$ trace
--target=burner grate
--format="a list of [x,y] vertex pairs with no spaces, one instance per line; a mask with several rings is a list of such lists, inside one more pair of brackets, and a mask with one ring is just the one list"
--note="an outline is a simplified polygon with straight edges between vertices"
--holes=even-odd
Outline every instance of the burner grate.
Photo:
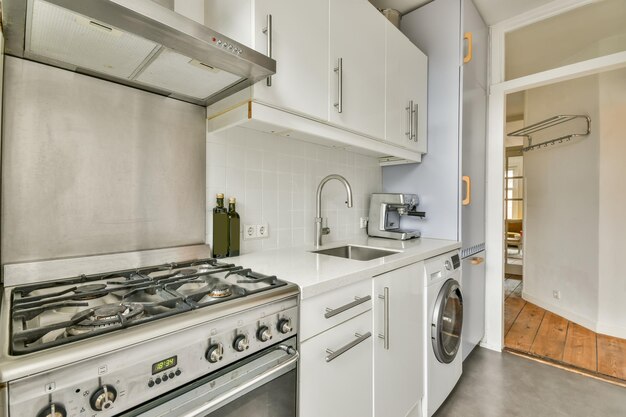
[[17,287],[12,292],[12,331],[11,350],[13,354],[24,354],[42,350],[167,317],[187,311],[208,306],[253,294],[288,284],[272,276],[263,275],[236,265],[212,259],[200,259],[187,262],[166,264],[150,267],[77,277],[58,281]]

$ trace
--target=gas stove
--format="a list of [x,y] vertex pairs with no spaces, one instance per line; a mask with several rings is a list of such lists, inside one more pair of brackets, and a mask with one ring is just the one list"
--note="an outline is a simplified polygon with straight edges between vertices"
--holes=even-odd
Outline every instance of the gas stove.
[[225,302],[286,285],[274,276],[263,275],[242,267],[212,259],[202,259],[192,261],[172,263],[157,266],[78,277],[40,284],[18,286],[11,291],[11,353],[18,355],[58,346],[203,307]]
[[[4,287],[1,318],[3,330],[10,328],[8,340],[3,340],[0,361],[0,416],[82,417],[91,416],[161,415],[156,410],[165,407],[164,415],[178,415],[170,410],[180,408],[180,415],[188,415],[191,400],[175,405],[192,390],[195,397],[212,404],[214,397],[227,395],[235,379],[244,385],[258,373],[266,374],[278,366],[295,373],[297,358],[298,287],[272,275],[259,273],[241,266],[210,258],[180,260],[180,256],[173,261],[108,272],[80,274],[64,278]],[[156,399],[175,392],[170,403]],[[76,271],[76,262],[68,262],[68,271]],[[196,395],[203,386],[205,390],[204,397]]]

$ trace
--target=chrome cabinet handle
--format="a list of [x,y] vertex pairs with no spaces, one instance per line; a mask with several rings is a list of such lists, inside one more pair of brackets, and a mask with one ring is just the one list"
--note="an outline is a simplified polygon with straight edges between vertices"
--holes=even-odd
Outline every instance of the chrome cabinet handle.
[[355,335],[356,339],[335,351],[328,348],[326,349],[326,353],[328,353],[328,356],[326,356],[325,361],[328,363],[335,359],[344,353],[353,348],[367,339],[372,336],[370,331],[362,335],[356,332]]
[[[267,35],[267,55],[269,58],[273,58],[272,46],[273,42],[272,29],[272,15],[268,13],[267,18],[267,26],[263,29],[263,33]],[[272,86],[272,78],[270,75],[266,80],[268,86]]]
[[366,302],[371,300],[371,296],[367,295],[367,296],[361,298],[355,296],[355,300],[349,303],[335,309],[330,308],[326,308],[326,312],[324,316],[327,319],[335,316],[339,314]]
[[334,70],[338,77],[337,84],[338,95],[338,99],[336,103],[334,103],[334,107],[336,108],[338,113],[342,113],[343,109],[343,92],[342,94],[343,86],[343,81],[342,83],[343,75],[343,71],[342,58],[338,58],[338,63]]
[[379,295],[378,298],[384,300],[383,313],[383,333],[378,335],[379,339],[383,339],[384,345],[384,349],[389,350],[389,291],[389,287],[384,287],[383,295]]
[[405,132],[406,137],[407,135],[408,140],[412,140],[412,136],[413,134],[412,130],[413,126],[412,115],[413,104],[413,100],[409,101],[408,106],[404,108],[407,112],[408,127],[408,131]]
[[[412,106],[411,115],[412,126],[411,133],[411,140],[418,141],[417,137],[418,121],[417,122],[418,116],[418,104],[414,104],[416,105]],[[413,104],[413,102],[410,103]]]

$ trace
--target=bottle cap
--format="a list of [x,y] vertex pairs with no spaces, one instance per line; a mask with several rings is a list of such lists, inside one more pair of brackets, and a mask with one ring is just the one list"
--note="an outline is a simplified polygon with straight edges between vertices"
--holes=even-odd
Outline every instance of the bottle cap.
[[223,193],[220,193],[216,194],[216,196],[218,199],[222,199],[224,198],[224,194]]
[[235,204],[236,202],[236,198],[232,197],[230,198],[229,199],[229,203],[231,204]]

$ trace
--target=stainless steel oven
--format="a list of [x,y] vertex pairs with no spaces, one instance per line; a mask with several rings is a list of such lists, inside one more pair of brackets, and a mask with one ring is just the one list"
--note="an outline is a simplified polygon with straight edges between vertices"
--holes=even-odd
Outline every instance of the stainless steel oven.
[[[297,368],[299,356],[297,350],[299,288],[294,284],[238,266],[211,259],[197,258],[142,267],[14,286],[4,288],[0,307],[0,416],[67,417],[249,417],[297,417]],[[74,264],[68,261],[65,270],[71,270]]]
[[215,373],[207,376],[119,416],[122,417],[210,417],[295,417],[297,413],[297,366],[299,355],[296,349],[296,339],[295,337],[245,359]]

